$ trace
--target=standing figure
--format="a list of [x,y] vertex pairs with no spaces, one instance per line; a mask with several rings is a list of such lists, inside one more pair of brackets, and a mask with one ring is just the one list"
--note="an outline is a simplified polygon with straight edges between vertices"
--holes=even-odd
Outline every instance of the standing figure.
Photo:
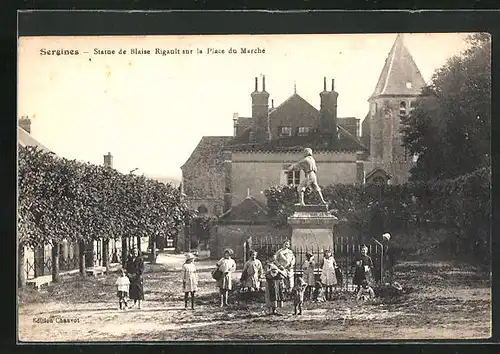
[[224,257],[219,260],[216,264],[218,270],[222,273],[222,277],[218,282],[218,288],[219,286],[221,296],[220,301],[220,307],[228,306],[228,299],[229,291],[232,290],[232,280],[231,275],[236,269],[236,265],[235,261],[231,258],[234,254],[232,249],[229,248],[224,250]]
[[252,250],[250,255],[251,259],[245,263],[242,273],[241,280],[243,284],[244,281],[246,286],[250,292],[258,291],[260,288],[260,280],[263,275],[263,267],[261,261],[257,259],[257,252],[254,250]]
[[301,181],[298,187],[300,197],[299,202],[300,205],[305,205],[304,200],[304,194],[307,187],[310,186],[317,191],[321,200],[322,204],[327,204],[323,197],[321,190],[317,181],[317,168],[315,160],[312,154],[312,149],[306,148],[304,151],[304,158],[296,163],[291,165],[288,169],[289,172],[296,169],[303,170],[305,174],[305,179]]
[[294,285],[294,268],[296,261],[295,256],[290,248],[290,243],[291,242],[287,241],[283,243],[283,247],[277,251],[275,255],[276,257],[276,265],[284,272],[285,278],[285,292],[290,293]]
[[198,278],[195,265],[194,266],[195,256],[191,253],[187,253],[185,262],[182,267],[183,273],[183,285],[184,297],[185,309],[188,310],[188,302],[189,294],[191,297],[191,309],[195,310],[194,309],[195,299],[195,294],[198,289]]
[[330,250],[325,250],[322,264],[321,281],[325,287],[325,294],[326,300],[332,300],[333,298],[332,294],[334,286],[337,285],[337,279],[335,273],[336,262]]
[[386,283],[391,284],[393,283],[393,271],[395,263],[394,251],[389,242],[392,236],[388,233],[384,233],[382,236],[383,252],[383,266],[382,283]]
[[136,248],[133,248],[127,260],[126,264],[126,268],[127,274],[130,280],[130,299],[134,300],[133,307],[138,306],[138,309],[141,309],[141,301],[144,300],[143,280],[144,264],[143,258]]
[[372,270],[374,266],[371,258],[368,254],[368,248],[365,244],[361,248],[361,254],[353,261],[354,271],[353,284],[357,286],[357,292],[359,292],[364,282],[366,281],[368,285],[372,286]]
[[125,269],[121,269],[121,276],[117,279],[115,284],[117,285],[117,296],[119,300],[119,307],[121,310],[123,305],[124,305],[123,309],[127,309],[128,305],[127,303],[127,299],[129,291],[129,287],[130,283],[129,279],[126,275]]
[[306,259],[302,266],[303,271],[304,275],[304,281],[305,281],[307,285],[306,292],[306,297],[310,300],[312,300],[312,296],[315,283],[315,267],[316,265],[314,259],[314,255],[308,252],[306,254]]
[[277,307],[282,307],[283,302],[284,298],[284,281],[285,273],[275,264],[276,260],[276,256],[272,255],[267,259],[265,275],[266,279],[266,286],[265,290],[266,302],[267,306],[270,311],[270,314],[275,315],[282,315],[276,312]]
[[296,284],[292,290],[292,294],[294,303],[294,315],[302,315],[302,305],[304,301],[304,294],[307,287],[307,284],[301,275],[300,275],[297,280]]

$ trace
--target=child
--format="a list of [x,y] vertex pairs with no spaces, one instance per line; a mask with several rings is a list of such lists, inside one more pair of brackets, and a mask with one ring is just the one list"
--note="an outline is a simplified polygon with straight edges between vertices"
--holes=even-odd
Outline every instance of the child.
[[126,275],[125,269],[121,269],[121,276],[117,279],[115,284],[117,285],[117,296],[119,300],[119,305],[120,311],[122,308],[122,304],[124,305],[123,309],[127,309],[128,305],[127,303],[127,299],[129,291],[129,287],[130,283],[129,279]]
[[187,253],[185,262],[182,267],[183,273],[183,285],[184,297],[185,309],[188,310],[188,299],[191,294],[191,309],[194,310],[195,298],[195,294],[197,290],[198,286],[198,277],[196,272],[196,268],[194,264],[195,256],[191,253]]
[[325,250],[324,255],[323,262],[322,266],[321,281],[325,286],[325,294],[326,300],[333,300],[333,294],[332,296],[334,286],[337,284],[337,279],[335,274],[336,262],[330,250]]
[[325,302],[325,299],[323,285],[320,283],[322,282],[317,281],[315,285],[314,291],[313,294],[313,301],[318,302]]
[[253,250],[251,253],[251,260],[247,261],[243,268],[242,275],[240,281],[245,284],[250,292],[258,291],[260,288],[260,279],[263,274],[263,267],[261,261],[257,259],[257,252]]
[[221,298],[220,307],[228,306],[228,295],[230,290],[232,290],[232,280],[231,275],[236,269],[236,265],[235,261],[231,258],[234,254],[233,250],[228,248],[224,250],[224,257],[219,260],[216,264],[218,268],[222,273],[222,278],[218,282],[218,286],[220,290]]
[[314,255],[308,252],[307,254],[306,252],[306,260],[303,265],[302,267],[303,271],[304,279],[307,284],[306,292],[308,300],[312,300],[312,295],[314,287],[315,281],[315,277],[314,270],[315,268]]
[[359,301],[360,300],[365,301],[371,299],[375,297],[374,291],[373,290],[366,280],[364,280],[361,285],[358,291],[356,299]]
[[299,275],[298,279],[292,290],[292,294],[294,302],[294,315],[297,315],[297,308],[298,310],[298,315],[302,315],[302,306],[304,299],[304,294],[307,287],[308,286],[304,279],[303,279],[301,275]]
[[372,275],[373,263],[371,258],[368,254],[368,247],[364,245],[361,248],[361,255],[356,258],[354,262],[354,267],[355,267],[354,271],[353,284],[358,286],[356,292],[359,292],[361,288],[364,281],[371,285],[372,279]]
[[266,273],[265,271],[266,283],[265,294],[267,307],[272,315],[282,315],[276,312],[276,307],[281,307],[284,297],[284,280],[285,275],[283,271],[279,269],[277,265],[275,264],[276,258],[273,254],[268,259],[266,266]]

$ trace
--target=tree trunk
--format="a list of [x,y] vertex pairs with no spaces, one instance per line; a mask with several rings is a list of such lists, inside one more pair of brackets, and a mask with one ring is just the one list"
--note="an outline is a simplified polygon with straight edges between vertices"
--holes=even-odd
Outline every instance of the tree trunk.
[[138,253],[141,253],[141,237],[142,236],[138,235],[136,237],[136,246]]
[[156,240],[157,238],[156,236],[152,236],[151,256],[151,263],[154,264],[156,263],[157,254],[156,250],[157,244]]
[[79,267],[80,275],[83,277],[87,276],[86,275],[85,253],[85,243],[84,241],[80,241],[78,242],[79,254]]
[[55,284],[56,283],[60,282],[59,267],[60,246],[60,244],[59,243],[55,243],[52,247],[52,280]]
[[125,268],[128,254],[128,242],[127,237],[123,236],[122,239],[122,267]]
[[103,266],[107,268],[106,269],[107,273],[109,270],[109,239],[106,239],[102,241],[102,258]]
[[18,247],[18,288],[24,288],[26,284],[26,280],[25,259],[25,248],[23,244],[19,242]]

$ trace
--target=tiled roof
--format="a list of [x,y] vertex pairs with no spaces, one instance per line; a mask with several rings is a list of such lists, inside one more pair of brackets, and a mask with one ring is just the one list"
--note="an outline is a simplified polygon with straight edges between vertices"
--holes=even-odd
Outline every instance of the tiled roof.
[[34,138],[27,132],[22,128],[18,126],[17,132],[18,132],[18,144],[24,147],[27,146],[35,146],[46,152],[50,152],[51,150],[46,147],[37,140]]
[[334,146],[332,143],[332,134],[327,134],[315,133],[305,136],[298,136],[284,137],[267,142],[261,143],[240,143],[236,140],[234,140],[226,146],[227,149],[233,151],[242,151],[253,152],[260,151],[267,152],[290,151],[302,151],[305,147],[309,147],[316,151],[344,151],[348,152],[359,151],[366,151],[367,149],[361,142],[340,125],[339,127],[339,138]]
[[190,165],[194,165],[201,162],[205,163],[207,161],[213,161],[218,158],[221,159],[220,153],[222,148],[234,138],[230,136],[203,136],[202,138],[188,159],[180,169],[184,169]]
[[239,204],[233,207],[219,217],[219,221],[223,223],[232,222],[262,223],[267,223],[269,220],[267,207],[252,197],[248,196]]
[[[371,98],[383,95],[419,95],[422,89],[426,86],[425,81],[422,76],[410,53],[404,43],[402,34],[398,34],[386,60],[377,84]],[[412,83],[408,87],[407,83]]]

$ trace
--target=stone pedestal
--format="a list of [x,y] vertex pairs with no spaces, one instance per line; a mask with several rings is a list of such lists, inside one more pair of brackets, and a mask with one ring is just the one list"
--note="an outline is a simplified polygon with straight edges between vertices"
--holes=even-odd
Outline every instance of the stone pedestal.
[[294,214],[287,219],[292,228],[292,232],[291,245],[293,249],[301,249],[307,251],[325,250],[329,249],[333,251],[334,241],[333,227],[339,222],[338,218],[329,212],[326,205],[306,205],[304,206],[296,205]]

